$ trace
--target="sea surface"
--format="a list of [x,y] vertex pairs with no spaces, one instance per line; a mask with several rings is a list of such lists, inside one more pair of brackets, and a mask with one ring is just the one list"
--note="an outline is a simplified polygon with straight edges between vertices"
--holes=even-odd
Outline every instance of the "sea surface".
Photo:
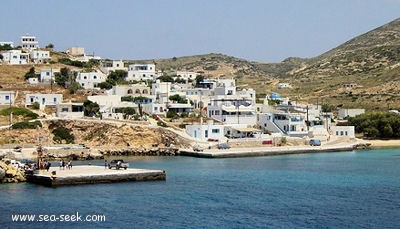
[[[0,185],[0,228],[233,228],[400,228],[400,149],[380,149],[348,152],[308,154],[262,157],[219,159],[203,159],[187,157],[126,157],[132,167],[167,170],[167,180],[152,182],[133,182],[71,186],[52,188],[31,184],[12,184]],[[18,214],[35,215],[35,222],[14,222],[11,217]],[[81,216],[82,221],[77,222],[65,221],[67,215]],[[102,219],[96,216],[105,216],[105,221],[89,222],[84,219],[88,216],[92,219]],[[103,161],[91,161],[92,164],[102,165]]]

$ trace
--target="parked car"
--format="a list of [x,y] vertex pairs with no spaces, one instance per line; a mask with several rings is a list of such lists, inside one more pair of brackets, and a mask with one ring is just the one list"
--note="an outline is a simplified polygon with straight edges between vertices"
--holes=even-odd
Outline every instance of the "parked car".
[[202,146],[201,148],[201,146],[196,144],[196,145],[193,146],[193,150],[197,152],[202,152],[204,150]]
[[311,139],[309,142],[310,146],[321,146],[321,141],[318,139]]
[[228,144],[224,143],[220,143],[222,144],[218,144],[217,147],[219,149],[230,149],[231,148]]
[[108,168],[110,169],[114,167],[118,170],[118,169],[123,168],[126,170],[129,166],[129,163],[124,162],[122,159],[115,159],[117,160],[113,160],[108,164]]
[[15,146],[13,150],[16,152],[22,152],[22,146],[16,146],[16,148]]

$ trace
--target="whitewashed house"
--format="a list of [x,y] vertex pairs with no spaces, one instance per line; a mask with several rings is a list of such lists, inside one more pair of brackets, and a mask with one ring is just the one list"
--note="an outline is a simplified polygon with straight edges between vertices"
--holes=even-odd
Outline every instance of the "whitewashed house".
[[358,115],[363,114],[365,113],[365,109],[345,109],[343,108],[338,110],[338,119],[345,119],[347,117],[354,117]]
[[62,118],[83,118],[84,116],[84,108],[83,103],[75,103],[70,102],[66,103],[60,103],[56,105],[56,116]]
[[151,94],[157,96],[155,97],[171,95],[171,87],[172,83],[170,82],[161,82],[160,80],[156,80],[156,82],[152,84],[151,93]]
[[55,73],[60,72],[60,69],[54,69],[50,68],[52,69],[41,69],[39,73],[39,82],[44,83],[51,83],[52,80],[54,83],[55,77]]
[[251,100],[241,98],[234,95],[230,96],[224,95],[226,96],[215,96],[210,99],[210,103],[207,106],[207,113],[208,117],[215,119],[222,122],[226,124],[241,124],[252,125],[256,124],[257,118],[255,112],[255,108],[256,107],[252,106]]
[[222,80],[218,80],[215,88],[214,89],[214,94],[217,95],[236,95],[236,87],[235,80],[233,79],[226,79]]
[[16,93],[13,91],[0,91],[0,104],[3,105],[13,105],[15,100]]
[[355,139],[355,127],[353,126],[330,126],[330,130],[332,134],[332,135],[337,136],[346,136],[353,139],[354,137]]
[[145,97],[150,96],[151,89],[150,88],[144,84],[133,84],[129,85],[119,85],[113,86],[111,93],[111,94],[115,95],[126,96],[138,97],[141,96]]
[[210,97],[213,93],[211,90],[203,88],[192,88],[188,89],[184,89],[181,91],[185,93],[185,97],[191,100],[194,104],[194,108],[202,108],[206,107],[206,104],[210,103]]
[[20,39],[20,46],[25,50],[32,50],[40,48],[36,37],[28,34],[27,35],[21,36]]
[[71,56],[84,56],[85,54],[85,49],[82,47],[73,47],[69,48],[65,51],[66,53],[67,54]]
[[78,72],[77,76],[75,80],[78,83],[85,89],[100,89],[98,86],[98,84],[106,81],[107,77],[101,72]]
[[291,84],[287,83],[278,83],[277,88],[280,89],[287,89],[292,88]]
[[226,141],[226,137],[224,135],[224,125],[214,123],[212,120],[209,120],[205,123],[196,124],[190,125],[186,125],[185,130],[188,135],[192,137],[203,141],[214,140],[221,142],[225,142]]
[[181,79],[188,81],[189,80],[194,81],[199,74],[200,73],[185,71],[175,71],[177,72],[172,72],[168,74],[173,77],[174,80]]
[[24,53],[20,50],[9,50],[7,51],[2,53],[3,57],[3,62],[11,65],[28,64],[29,60],[29,55],[28,53]]
[[60,103],[61,103],[63,99],[63,95],[61,94],[43,94],[37,93],[39,94],[26,94],[25,105],[25,106],[29,106],[36,102],[39,103],[40,107],[40,109],[44,109],[45,106],[55,106]]
[[127,81],[138,81],[142,80],[146,81],[148,80],[152,80],[156,79],[158,75],[156,73],[155,68],[155,64],[132,64],[134,65],[129,65],[128,70],[128,74],[126,78]]
[[102,72],[107,75],[112,71],[121,70],[127,71],[127,69],[124,65],[124,62],[121,60],[105,60],[100,62],[100,66],[99,67]]
[[35,63],[36,64],[43,64],[47,63],[51,60],[50,53],[49,51],[35,50],[34,50],[29,53],[31,62]]
[[306,114],[300,113],[293,113],[285,112],[277,110],[271,110],[271,112],[265,113],[261,113],[257,115],[257,124],[262,130],[267,131],[273,133],[279,133],[293,137],[303,137],[308,135],[308,130],[306,122]]

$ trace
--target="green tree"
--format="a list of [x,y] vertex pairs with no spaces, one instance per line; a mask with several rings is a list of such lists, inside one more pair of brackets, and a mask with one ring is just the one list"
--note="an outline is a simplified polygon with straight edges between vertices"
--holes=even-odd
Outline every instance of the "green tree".
[[35,78],[37,77],[35,73],[35,68],[33,67],[31,67],[29,71],[25,74],[24,78],[26,79],[24,80],[28,80],[30,78]]
[[162,82],[174,82],[174,79],[172,78],[173,77],[166,74],[163,74],[163,75],[157,78],[158,79]]
[[82,88],[82,86],[77,82],[72,82],[72,84],[68,87],[70,95],[71,94],[75,94],[78,90]]
[[392,127],[388,124],[386,125],[385,125],[383,129],[382,136],[386,138],[389,138],[393,136],[393,131]]
[[199,85],[201,81],[202,82],[204,80],[204,76],[202,75],[197,75],[195,79],[196,85]]
[[91,100],[87,100],[83,103],[84,109],[84,115],[89,117],[93,117],[97,115],[100,109],[99,105],[95,102],[89,101]]
[[45,48],[49,49],[53,49],[54,47],[54,45],[50,43],[51,44],[48,44]]
[[66,88],[75,80],[75,76],[71,71],[69,68],[62,68],[61,67],[60,72],[57,72],[53,75],[55,75],[55,82],[59,85],[65,88]]
[[177,94],[174,95],[170,96],[169,95],[169,100],[170,100],[174,101],[178,103],[185,104],[188,102],[187,99],[184,98]]

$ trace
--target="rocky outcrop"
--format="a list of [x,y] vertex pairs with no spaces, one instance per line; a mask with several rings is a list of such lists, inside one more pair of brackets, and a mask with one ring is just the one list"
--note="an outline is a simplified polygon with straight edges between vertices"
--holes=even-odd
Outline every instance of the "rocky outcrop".
[[14,183],[25,182],[26,180],[25,176],[24,171],[11,164],[11,161],[9,160],[2,160],[4,161],[0,161],[0,183]]

